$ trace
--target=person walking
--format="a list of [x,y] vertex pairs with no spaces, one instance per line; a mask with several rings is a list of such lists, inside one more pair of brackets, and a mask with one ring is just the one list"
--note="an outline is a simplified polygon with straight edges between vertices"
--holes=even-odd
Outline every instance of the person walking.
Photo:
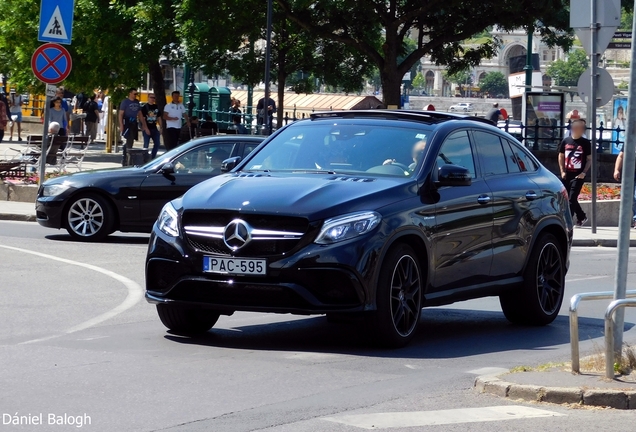
[[10,124],[10,142],[13,138],[13,133],[14,127],[17,123],[17,133],[18,141],[22,141],[21,134],[22,112],[22,104],[23,102],[21,94],[16,94],[16,89],[10,89],[10,96],[9,101],[10,111],[9,116],[12,122]]
[[151,156],[154,160],[158,152],[160,145],[160,131],[162,116],[162,111],[156,103],[156,96],[151,92],[148,96],[148,102],[141,109],[141,113],[140,120],[142,128],[142,133],[144,142],[143,147],[146,151],[149,147],[151,137],[153,141],[153,147],[151,151]]
[[568,193],[570,205],[571,214],[577,217],[576,225],[579,227],[583,226],[588,220],[578,201],[578,197],[584,183],[586,175],[590,171],[592,163],[591,150],[591,142],[584,135],[586,128],[586,122],[580,118],[571,122],[571,136],[564,138],[559,147],[558,163],[560,168],[561,178]]
[[180,101],[180,91],[173,91],[171,95],[172,101],[164,107],[163,118],[165,121],[165,125],[164,144],[167,150],[170,150],[177,147],[178,145],[182,126],[181,121],[183,117],[190,128],[190,122],[184,106]]
[[136,88],[129,88],[128,97],[121,102],[119,109],[119,126],[121,135],[125,138],[125,143],[122,149],[122,165],[127,166],[127,150],[132,148],[138,133],[138,118],[140,114],[140,105],[137,96],[138,93]]
[[84,105],[83,110],[86,115],[85,119],[86,129],[86,133],[89,138],[89,144],[94,143],[97,135],[97,128],[99,120],[100,114],[98,106],[95,100],[96,97],[94,93],[93,95],[89,96]]

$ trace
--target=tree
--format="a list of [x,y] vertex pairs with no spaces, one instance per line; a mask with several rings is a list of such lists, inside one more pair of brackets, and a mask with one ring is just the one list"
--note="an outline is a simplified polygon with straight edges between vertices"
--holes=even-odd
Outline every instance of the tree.
[[459,92],[464,95],[463,85],[472,85],[472,77],[468,69],[462,69],[464,70],[459,70],[451,72],[452,71],[444,71],[443,75],[447,81],[457,85],[459,88]]
[[[572,42],[569,26],[569,0],[496,0],[483,1],[476,7],[475,3],[462,0],[432,0],[424,1],[402,0],[390,0],[383,2],[375,0],[276,0],[288,18],[314,35],[346,45],[362,54],[379,69],[382,84],[384,101],[386,105],[399,105],[402,77],[424,56],[430,56],[435,63],[448,65],[451,73],[478,65],[483,58],[493,57],[500,42],[492,38],[475,46],[468,47],[461,45],[463,41],[495,24],[504,30],[533,26],[539,19],[543,26],[536,28],[548,43],[568,46]],[[409,53],[407,39],[415,41],[415,49]]]
[[588,59],[585,53],[582,49],[575,49],[569,53],[567,60],[556,60],[547,68],[547,73],[554,81],[555,85],[562,86],[577,86],[579,78],[588,66]]
[[502,93],[506,98],[509,90],[508,86],[508,82],[505,76],[500,72],[489,72],[479,83],[480,89],[484,92],[488,93],[492,97]]
[[[140,85],[143,81],[145,72],[150,72],[154,89],[157,94],[159,103],[165,103],[165,93],[159,59],[162,54],[171,59],[178,57],[178,51],[173,48],[180,46],[174,31],[173,8],[178,0],[76,0],[72,44],[67,47],[73,60],[72,72],[63,84],[74,91],[90,91],[96,88],[108,89],[116,98],[124,94],[127,87]],[[40,0],[3,0],[3,13],[0,18],[0,73],[10,74],[11,82],[20,88],[35,93],[44,93],[44,85],[35,79],[30,66],[31,55],[40,44],[37,40]]]
[[426,83],[426,80],[424,76],[421,72],[418,72],[412,82],[412,86],[417,89],[421,89],[425,87]]

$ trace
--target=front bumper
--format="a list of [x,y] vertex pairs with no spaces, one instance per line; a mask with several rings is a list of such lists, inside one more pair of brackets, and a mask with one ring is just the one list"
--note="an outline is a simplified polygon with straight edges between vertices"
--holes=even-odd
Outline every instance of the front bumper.
[[252,311],[303,314],[320,314],[332,312],[354,312],[372,309],[373,276],[379,253],[379,242],[372,234],[348,241],[327,246],[317,245],[312,243],[292,252],[287,256],[276,256],[267,258],[267,276],[235,276],[207,273],[203,272],[203,256],[212,254],[195,251],[190,247],[185,239],[169,237],[155,229],[151,235],[146,263],[146,300],[151,303],[175,303],[212,309],[224,313],[239,311]]
[[59,197],[37,197],[35,208],[36,210],[36,220],[41,226],[58,229],[63,228],[63,212],[65,201]]

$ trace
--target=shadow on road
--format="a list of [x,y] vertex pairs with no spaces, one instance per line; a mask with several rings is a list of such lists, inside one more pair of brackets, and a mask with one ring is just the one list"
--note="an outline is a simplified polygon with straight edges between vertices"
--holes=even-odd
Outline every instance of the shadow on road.
[[[101,243],[106,244],[148,244],[149,239],[149,235],[140,234],[128,235],[122,233],[121,235],[112,235],[108,236],[103,240],[99,242],[89,242],[99,244]],[[68,242],[87,243],[83,241],[76,240],[68,234],[56,234],[44,236],[46,239],[54,241]]]
[[[419,331],[409,346],[395,350],[381,349],[374,347],[372,338],[366,333],[362,322],[331,324],[323,316],[268,324],[238,327],[230,329],[214,329],[203,335],[192,337],[169,334],[165,338],[179,343],[249,350],[264,350],[322,352],[379,357],[412,358],[453,358],[514,350],[550,350],[553,346],[569,343],[569,325],[567,316],[559,316],[551,325],[543,327],[527,327],[510,324],[500,312],[435,308],[423,310]],[[581,340],[603,337],[603,319],[579,318]],[[631,329],[635,324],[625,323],[625,330]]]

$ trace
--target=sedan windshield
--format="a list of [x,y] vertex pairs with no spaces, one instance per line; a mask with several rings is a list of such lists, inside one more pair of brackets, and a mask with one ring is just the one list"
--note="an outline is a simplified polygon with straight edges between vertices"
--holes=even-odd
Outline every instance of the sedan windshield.
[[390,126],[368,121],[360,122],[347,120],[340,122],[315,121],[297,123],[285,129],[249,160],[242,169],[248,171],[278,171],[357,174],[361,173],[405,177],[411,177],[423,157],[426,148],[426,140],[431,130],[424,125],[402,123],[398,126],[394,122]]

